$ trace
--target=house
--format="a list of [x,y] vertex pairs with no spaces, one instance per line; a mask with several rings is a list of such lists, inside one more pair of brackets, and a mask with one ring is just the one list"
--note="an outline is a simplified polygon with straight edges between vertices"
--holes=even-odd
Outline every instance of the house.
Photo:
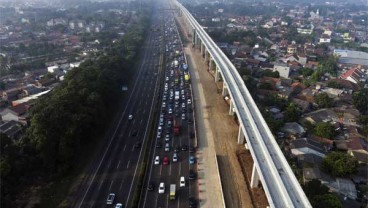
[[296,98],[293,98],[292,100],[296,105],[302,113],[305,113],[310,111],[311,107],[311,103],[307,101]]
[[306,154],[311,154],[324,158],[325,156],[329,151],[329,150],[333,147],[325,145],[310,138],[300,138],[302,139],[297,139],[292,141],[290,145],[291,153],[295,156]]
[[14,139],[18,139],[21,134],[21,128],[22,128],[20,124],[16,121],[12,120],[8,121],[5,122],[1,123],[0,124],[0,133],[2,133],[6,134],[9,138]]
[[289,46],[288,44],[287,51],[288,54],[293,54],[297,52],[297,45],[295,44],[290,44]]
[[335,181],[328,184],[326,185],[333,191],[339,193],[350,198],[354,200],[357,198],[357,194],[356,185],[351,181],[353,180],[342,178],[336,178],[336,180]]
[[20,104],[16,106],[9,107],[0,112],[1,117],[3,121],[9,121],[13,120],[15,121],[26,122],[25,119],[25,115],[29,108],[29,106],[24,104]]
[[280,77],[289,78],[290,68],[291,67],[287,66],[287,64],[279,62],[277,63],[275,63],[273,69],[273,71],[275,71],[279,72]]
[[339,117],[338,116],[333,110],[329,109],[319,109],[319,110],[311,112],[304,115],[304,117],[305,119],[313,124],[315,124],[321,122],[337,122],[339,121]]
[[288,122],[286,123],[285,123],[283,127],[282,127],[280,131],[283,132],[287,133],[286,134],[295,138],[299,138],[303,136],[306,132],[304,128],[299,124],[295,122]]
[[9,89],[4,91],[3,92],[2,96],[3,100],[11,102],[9,101],[12,101],[18,99],[18,94],[19,96],[21,94],[21,90],[18,88],[11,88],[13,89]]
[[354,83],[355,84],[357,84],[361,82],[361,80],[365,78],[365,74],[358,68],[355,68],[351,69],[347,71],[340,76],[341,79],[347,80]]
[[331,42],[331,38],[330,35],[326,34],[322,34],[320,38],[319,39],[319,43],[330,43]]
[[334,49],[333,55],[334,53],[334,55],[339,57],[338,63],[352,64],[355,64],[359,65],[368,66],[368,53],[360,51],[347,50],[339,49]]

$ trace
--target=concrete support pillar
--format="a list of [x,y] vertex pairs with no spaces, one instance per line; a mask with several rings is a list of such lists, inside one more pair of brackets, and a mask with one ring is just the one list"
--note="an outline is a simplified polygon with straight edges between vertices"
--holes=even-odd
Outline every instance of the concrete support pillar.
[[259,179],[259,175],[256,167],[254,163],[253,167],[251,179],[251,185],[250,183],[251,188],[255,188],[258,187]]
[[211,58],[210,57],[209,65],[209,69],[210,71],[214,71],[215,65],[215,63],[213,59]]
[[192,46],[195,47],[196,39],[196,33],[194,28],[192,31],[192,35],[191,33],[192,37]]
[[239,127],[238,140],[238,144],[243,144],[245,141],[245,135],[243,131],[241,124]]
[[203,54],[205,50],[205,48],[204,44],[201,44],[200,49],[200,53]]
[[216,66],[215,75],[215,82],[216,82],[220,81],[220,74],[218,66]]
[[233,116],[234,114],[234,105],[232,99],[230,99],[230,104],[229,115]]
[[206,63],[207,63],[209,58],[209,54],[206,50],[204,55],[206,56],[204,58]]
[[228,91],[227,86],[225,82],[223,82],[223,85],[222,96],[224,96],[224,97],[228,95]]

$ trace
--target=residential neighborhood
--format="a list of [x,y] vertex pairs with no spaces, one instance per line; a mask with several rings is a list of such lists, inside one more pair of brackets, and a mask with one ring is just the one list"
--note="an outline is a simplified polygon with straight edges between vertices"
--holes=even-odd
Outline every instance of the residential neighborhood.
[[[367,10],[357,8],[345,3],[333,3],[309,4],[299,3],[293,5],[283,2],[255,3],[243,7],[238,4],[209,3],[191,7],[191,11],[237,68],[263,114],[265,119],[299,180],[303,184],[314,179],[318,179],[340,198],[344,207],[360,207],[360,203],[367,203],[366,187],[368,176],[368,127],[367,123],[368,93],[368,32],[366,24],[368,14]],[[342,153],[356,162],[357,168],[350,174],[341,175],[326,171],[324,159],[335,152]]]

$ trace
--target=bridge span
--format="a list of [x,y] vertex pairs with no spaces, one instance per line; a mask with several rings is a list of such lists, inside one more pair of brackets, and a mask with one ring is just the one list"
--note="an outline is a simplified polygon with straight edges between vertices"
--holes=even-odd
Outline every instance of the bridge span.
[[234,66],[231,62],[209,36],[204,29],[195,19],[185,7],[177,1],[173,0],[180,14],[184,17],[186,26],[190,35],[191,33],[193,46],[200,48],[201,53],[205,60],[211,70],[215,71],[215,81],[223,80],[223,87],[222,96],[230,96],[230,104],[229,115],[237,115],[239,123],[238,143],[245,143],[246,148],[250,150],[254,163],[250,186],[253,188],[258,186],[260,180],[271,207],[290,207],[305,208],[312,207],[289,165],[264,119],[239,74]]

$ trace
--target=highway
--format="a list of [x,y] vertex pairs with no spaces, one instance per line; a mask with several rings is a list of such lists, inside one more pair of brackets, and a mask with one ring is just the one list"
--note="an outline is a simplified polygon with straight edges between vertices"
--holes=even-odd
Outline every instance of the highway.
[[[141,146],[149,139],[147,133],[150,128],[150,121],[153,114],[157,95],[159,88],[160,75],[159,66],[160,56],[156,54],[159,48],[155,43],[157,33],[149,33],[147,38],[142,48],[143,55],[140,67],[136,71],[128,90],[128,95],[122,105],[119,114],[105,137],[106,142],[98,153],[80,187],[77,198],[72,207],[112,207],[106,204],[107,198],[110,193],[115,193],[115,198],[113,204],[122,203],[125,208],[132,198],[137,184],[137,165],[141,162],[143,153]],[[159,24],[159,19],[157,15],[153,14],[152,24]],[[131,114],[132,118],[128,118]]]
[[[196,173],[196,164],[189,164],[189,156],[195,156],[195,152],[188,150],[191,146],[195,148],[194,136],[190,135],[195,133],[193,109],[192,96],[192,91],[189,81],[184,80],[184,75],[190,73],[182,68],[182,64],[186,64],[186,59],[183,50],[182,45],[172,12],[162,10],[164,22],[162,28],[162,44],[165,50],[165,61],[166,65],[164,78],[166,86],[162,92],[161,109],[159,118],[157,118],[156,128],[163,127],[162,136],[159,137],[155,136],[155,142],[152,143],[149,162],[145,179],[145,184],[142,193],[139,207],[149,208],[154,207],[196,207],[189,204],[189,196],[194,197],[196,202],[198,198],[198,192],[196,184],[196,180],[189,180],[188,178],[190,169]],[[170,201],[169,192],[170,184],[176,184],[176,199]],[[174,126],[168,124],[170,121],[180,125],[180,135],[175,135],[173,130]],[[158,187],[162,181],[165,185],[165,194],[158,194]],[[180,177],[184,177],[186,181],[185,187],[179,187]],[[180,98],[176,100],[173,94],[171,97],[171,92],[180,91]],[[160,159],[160,165],[153,164],[157,155]],[[162,158],[168,157],[169,163],[164,166]],[[173,159],[174,151],[178,156],[178,161],[174,163]],[[164,145],[169,143],[170,151],[165,151]],[[148,184],[154,184],[154,190],[148,190]],[[170,136],[170,140],[165,142],[165,138],[168,133]],[[187,151],[182,149],[183,145],[187,147]],[[157,147],[158,142],[163,147]],[[175,61],[179,62],[177,67]],[[175,148],[180,149],[175,151]]]

